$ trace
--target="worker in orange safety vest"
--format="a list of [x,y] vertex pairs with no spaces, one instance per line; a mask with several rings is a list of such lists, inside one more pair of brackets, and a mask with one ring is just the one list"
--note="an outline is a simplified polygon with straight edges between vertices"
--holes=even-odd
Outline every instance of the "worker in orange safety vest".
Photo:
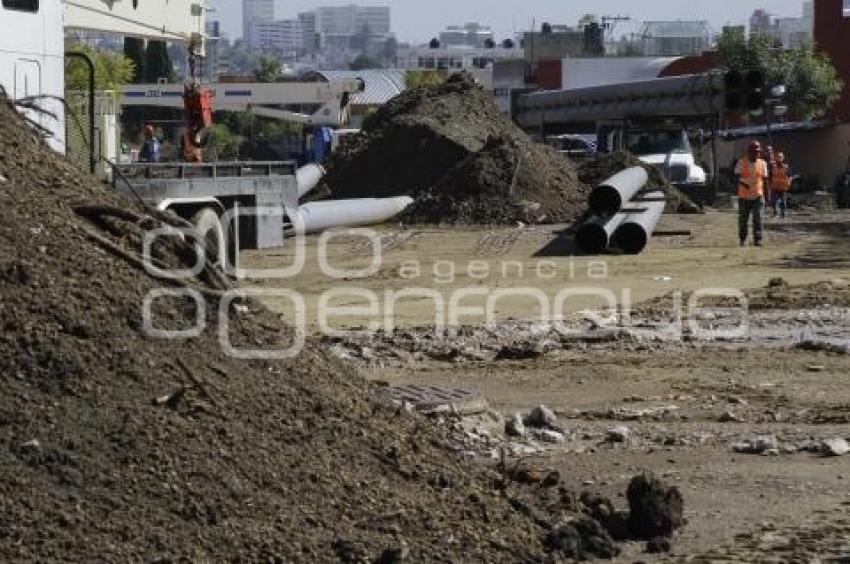
[[739,237],[741,246],[745,246],[748,236],[748,227],[750,215],[753,219],[753,228],[754,242],[755,246],[761,246],[763,235],[763,214],[765,203],[765,191],[769,177],[769,170],[766,161],[762,159],[762,145],[757,141],[752,141],[748,147],[748,154],[739,160],[735,168],[735,174],[738,186],[739,228]]
[[794,178],[791,173],[790,167],[783,152],[776,153],[776,161],[773,167],[771,177],[771,183],[773,198],[774,217],[781,215],[782,219],[786,217],[788,206],[788,195],[791,189]]

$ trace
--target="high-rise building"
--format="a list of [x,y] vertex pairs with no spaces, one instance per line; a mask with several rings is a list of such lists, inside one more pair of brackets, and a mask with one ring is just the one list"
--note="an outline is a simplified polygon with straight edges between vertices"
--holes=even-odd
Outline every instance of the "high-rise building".
[[243,39],[245,43],[249,48],[257,45],[255,35],[254,24],[261,23],[268,23],[274,21],[274,0],[242,0],[243,14]]
[[814,5],[812,1],[803,2],[802,17],[777,17],[762,9],[756,10],[750,18],[750,35],[758,34],[772,37],[786,48],[792,48],[813,39],[814,25]]
[[300,20],[289,19],[291,20],[283,20],[254,23],[253,30],[255,46],[263,48],[272,48],[292,53],[296,53],[300,51],[304,48],[304,27]]
[[314,53],[318,48],[318,39],[316,23],[316,12],[304,12],[298,14],[298,20],[302,23],[303,39],[303,49],[309,53]]
[[345,6],[329,7],[320,7],[315,10],[316,26],[317,33],[324,35],[355,35],[367,31],[372,35],[389,34],[391,29],[391,12],[389,7],[361,7],[354,4]]

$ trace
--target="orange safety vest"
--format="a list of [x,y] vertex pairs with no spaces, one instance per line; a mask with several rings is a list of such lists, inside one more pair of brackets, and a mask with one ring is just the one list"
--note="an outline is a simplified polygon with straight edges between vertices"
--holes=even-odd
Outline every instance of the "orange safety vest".
[[765,180],[768,175],[766,162],[761,159],[757,159],[754,170],[748,157],[744,157],[741,161],[740,174],[740,178],[749,180],[750,186],[739,181],[738,192],[738,197],[742,199],[755,199],[764,197]]
[[774,168],[772,180],[772,188],[778,192],[788,192],[791,187],[791,179],[789,173],[789,167],[786,163],[782,165],[776,165]]

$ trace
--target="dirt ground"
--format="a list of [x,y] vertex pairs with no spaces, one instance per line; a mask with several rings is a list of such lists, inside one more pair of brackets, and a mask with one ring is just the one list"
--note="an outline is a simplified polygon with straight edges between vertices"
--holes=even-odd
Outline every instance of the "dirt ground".
[[[461,316],[467,328],[438,347],[429,335],[436,316],[432,298],[397,303],[396,331],[367,336],[324,338],[327,346],[362,369],[372,380],[394,386],[413,383],[480,391],[494,409],[508,417],[542,403],[553,409],[568,438],[567,444],[529,451],[536,464],[558,470],[570,486],[608,494],[625,509],[624,488],[635,473],[648,470],[678,486],[684,494],[687,524],[675,537],[672,553],[661,558],[641,554],[642,545],[628,545],[619,560],[760,561],[805,561],[850,558],[850,457],[823,457],[814,446],[831,437],[850,437],[850,301],[847,294],[850,277],[850,213],[801,211],[786,220],[769,219],[765,248],[738,247],[734,213],[715,211],[699,216],[666,216],[661,230],[691,231],[691,236],[657,237],[643,256],[568,257],[570,240],[556,236],[558,228],[468,229],[378,229],[384,247],[378,272],[364,279],[330,280],[317,265],[318,238],[308,239],[304,271],[284,284],[304,296],[309,330],[319,332],[319,303],[332,288],[360,288],[378,293],[412,287],[436,289],[448,300],[463,288],[536,288],[551,301],[563,288],[607,288],[619,297],[628,289],[635,304],[680,292],[688,294],[703,288],[746,289],[753,303],[748,334],[730,339],[701,339],[686,331],[683,339],[608,335],[574,312],[601,305],[599,297],[568,300],[565,318],[570,325],[589,331],[577,336],[556,335],[533,328],[516,338],[508,320],[532,321],[540,316],[536,298],[510,296],[498,301],[496,325],[479,331],[483,315]],[[372,259],[367,241],[341,235],[328,242],[328,262],[339,268],[366,268]],[[242,267],[268,268],[290,264],[292,250],[246,253]],[[384,318],[385,302],[379,301],[377,311],[335,318],[331,326],[356,328]],[[777,443],[762,455],[736,452],[732,446],[765,434]],[[628,428],[628,440],[614,445],[606,440],[607,432],[620,425]],[[516,354],[516,341],[538,343],[553,338],[554,344]],[[369,302],[348,293],[331,305],[364,306]],[[270,297],[265,303],[291,317],[291,305]],[[433,269],[441,260],[455,264],[455,277],[449,281],[448,267]],[[652,308],[639,309],[646,317],[637,324],[657,321]],[[465,297],[463,306],[483,305],[486,297]],[[705,315],[699,319],[722,326],[724,318]],[[413,278],[411,260],[421,263],[421,276]],[[469,270],[470,260],[491,265],[486,277],[482,263]],[[281,282],[264,281],[253,287],[279,287]],[[790,286],[781,300],[772,291]],[[513,275],[502,276],[505,263]]]

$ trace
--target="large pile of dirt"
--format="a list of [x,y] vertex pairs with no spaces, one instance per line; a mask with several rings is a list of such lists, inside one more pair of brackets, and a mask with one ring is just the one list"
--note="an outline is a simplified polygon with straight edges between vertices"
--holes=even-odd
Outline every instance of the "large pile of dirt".
[[[548,551],[571,552],[546,540],[571,509],[557,504],[549,511],[538,511],[517,497],[535,495],[503,481],[503,473],[473,465],[448,449],[450,437],[420,417],[396,407],[349,368],[331,360],[311,342],[300,356],[290,361],[241,361],[223,353],[217,334],[218,299],[228,283],[210,272],[184,285],[205,295],[207,329],[195,338],[151,338],[144,333],[143,304],[150,291],[168,285],[145,274],[135,262],[143,232],[169,219],[127,202],[76,171],[66,161],[49,151],[0,99],[0,323],[4,329],[0,338],[0,450],[0,557],[5,561],[37,560],[170,561],[248,560],[321,562],[540,561]],[[269,349],[288,347],[293,333],[281,319],[249,301],[227,313],[234,346]],[[161,299],[153,309],[155,327],[174,330],[193,327],[197,306],[191,299]],[[185,244],[176,240],[157,249],[158,260],[170,264],[188,263]]]
[[405,216],[405,221],[429,223],[511,223],[517,221],[569,222],[578,217],[586,206],[587,192],[569,161],[550,147],[534,143],[496,107],[492,98],[467,75],[458,73],[445,83],[411,89],[381,108],[366,121],[362,134],[347,139],[329,162],[326,180],[335,198],[377,197],[413,194],[417,201]]
[[692,200],[667,180],[663,172],[656,166],[644,163],[630,152],[617,152],[602,155],[581,165],[578,172],[579,179],[584,183],[590,186],[595,186],[621,171],[634,166],[641,166],[647,170],[649,177],[647,188],[663,190],[669,201],[665,213],[699,213],[703,211]]

